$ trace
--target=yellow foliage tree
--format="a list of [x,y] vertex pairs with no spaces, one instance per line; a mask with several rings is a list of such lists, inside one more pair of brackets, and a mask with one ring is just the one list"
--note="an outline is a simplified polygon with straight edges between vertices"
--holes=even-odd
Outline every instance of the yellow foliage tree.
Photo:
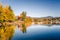
[[32,23],[32,19],[30,17],[26,17],[25,20],[25,26],[27,27],[31,25]]
[[10,6],[7,5],[3,8],[4,7],[0,6],[0,21],[15,21],[15,15],[14,15],[12,10]]
[[21,16],[20,20],[24,22],[20,27],[20,29],[23,33],[24,32],[26,31],[26,27],[27,27],[32,24],[32,19],[31,18],[26,16],[26,12],[22,12],[22,14],[20,14],[20,18]]

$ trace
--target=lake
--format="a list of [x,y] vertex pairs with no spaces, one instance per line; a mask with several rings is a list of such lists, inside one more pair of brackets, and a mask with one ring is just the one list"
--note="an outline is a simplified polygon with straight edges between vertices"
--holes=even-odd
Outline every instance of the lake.
[[25,33],[21,33],[23,32],[19,30],[18,27],[15,28],[13,36],[11,40],[39,40],[37,39],[42,40],[56,40],[60,39],[60,25],[54,25],[50,26],[42,25],[32,25],[28,27],[27,28],[27,32]]

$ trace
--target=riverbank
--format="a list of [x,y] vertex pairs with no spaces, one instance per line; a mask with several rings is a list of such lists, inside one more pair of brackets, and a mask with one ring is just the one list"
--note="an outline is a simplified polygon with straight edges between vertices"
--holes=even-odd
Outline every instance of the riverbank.
[[4,22],[0,23],[0,27],[2,25],[14,25],[23,24],[25,22],[21,21],[16,21],[14,22]]

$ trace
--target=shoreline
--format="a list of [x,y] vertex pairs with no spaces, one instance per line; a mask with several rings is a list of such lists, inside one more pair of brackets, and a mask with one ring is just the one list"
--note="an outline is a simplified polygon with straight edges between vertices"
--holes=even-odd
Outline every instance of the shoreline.
[[16,21],[12,22],[2,22],[1,21],[0,26],[3,25],[14,25],[23,24],[23,21]]
[[[20,25],[25,23],[22,21],[16,21],[14,22],[4,22],[0,23],[0,27],[2,25]],[[60,24],[56,23],[55,24],[35,24],[37,25],[60,25]],[[32,22],[31,25],[34,25],[35,23]]]

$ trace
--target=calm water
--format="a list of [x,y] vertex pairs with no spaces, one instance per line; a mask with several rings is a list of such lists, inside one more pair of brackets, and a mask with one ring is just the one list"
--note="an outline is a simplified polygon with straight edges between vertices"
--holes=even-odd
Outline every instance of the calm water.
[[56,40],[60,39],[60,25],[47,26],[41,25],[32,25],[27,28],[27,32],[25,33],[21,33],[23,32],[19,30],[17,26],[14,33],[14,34],[11,40],[39,40],[37,39],[41,40],[39,39],[44,40],[52,40],[50,39]]

